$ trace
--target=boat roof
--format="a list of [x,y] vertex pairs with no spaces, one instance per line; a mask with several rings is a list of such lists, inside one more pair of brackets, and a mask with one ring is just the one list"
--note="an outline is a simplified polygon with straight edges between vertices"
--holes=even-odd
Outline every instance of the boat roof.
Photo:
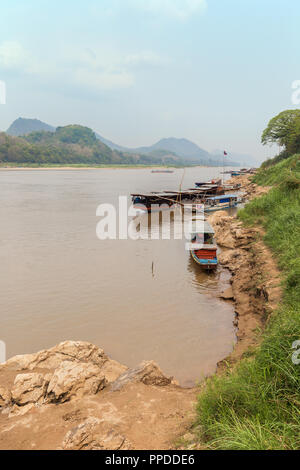
[[218,200],[232,198],[237,198],[240,196],[236,194],[228,194],[226,195],[221,195],[212,197],[208,197],[207,200]]

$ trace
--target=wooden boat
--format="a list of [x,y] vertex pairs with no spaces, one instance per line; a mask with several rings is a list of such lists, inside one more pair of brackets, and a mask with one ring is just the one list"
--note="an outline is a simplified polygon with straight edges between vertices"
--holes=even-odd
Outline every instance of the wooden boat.
[[194,261],[200,266],[207,270],[211,270],[216,269],[218,265],[217,250],[217,246],[214,239],[214,231],[210,224],[201,216],[196,216],[192,221],[192,226],[190,232],[190,239],[191,243],[189,245],[191,255]]
[[236,194],[226,194],[228,195],[224,195],[212,197],[207,198],[204,207],[205,212],[210,212],[232,208],[236,207],[242,200],[240,196]]
[[220,179],[216,180],[212,180],[209,182],[197,182],[196,181],[195,186],[199,188],[200,186],[200,188],[204,186],[211,185],[216,185],[221,186],[222,184],[222,180]]
[[[144,194],[131,194],[133,207],[148,212],[157,211],[159,206],[161,205],[163,210],[177,204],[182,205],[193,202],[201,204],[205,202],[208,197],[214,196],[220,193],[220,186],[211,184],[200,188],[194,188],[190,190],[175,191],[155,192]],[[223,189],[220,194],[224,194]]]

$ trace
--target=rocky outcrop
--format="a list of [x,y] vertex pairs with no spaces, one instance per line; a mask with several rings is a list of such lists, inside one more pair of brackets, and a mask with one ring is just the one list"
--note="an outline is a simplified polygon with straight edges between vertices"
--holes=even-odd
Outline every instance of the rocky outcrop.
[[5,364],[0,367],[9,367],[18,370],[32,370],[37,368],[48,369],[54,369],[60,366],[63,361],[72,361],[95,364],[101,367],[110,360],[103,350],[96,346],[90,343],[78,341],[65,341],[50,349],[41,351],[35,354],[31,354],[16,356],[8,360]]
[[111,388],[112,391],[120,391],[123,387],[129,383],[135,383],[140,382],[146,385],[165,386],[172,384],[177,384],[177,382],[174,382],[172,377],[166,377],[161,370],[157,364],[153,361],[145,361],[135,368],[131,369],[122,374],[116,381],[112,383]]
[[48,402],[61,403],[71,400],[73,398],[81,398],[85,395],[95,395],[106,386],[108,382],[100,367],[94,364],[84,363],[79,362],[63,361],[55,371],[51,378],[50,382],[46,391],[46,399]]
[[21,355],[13,357],[0,366],[0,373],[22,372],[15,375],[14,382],[11,390],[0,387],[0,408],[11,405],[13,414],[19,414],[18,407],[24,407],[22,414],[33,406],[49,403],[62,403],[74,399],[79,399],[86,395],[94,395],[105,388],[109,383],[113,382],[129,368],[109,358],[103,350],[90,343],[77,341],[66,341],[48,350],[44,350],[34,354]]
[[26,449],[115,450],[168,448],[191,424],[195,397],[195,390],[181,389],[171,377],[166,376],[154,361],[144,362],[135,368],[131,369],[109,358],[103,350],[89,343],[68,341],[46,350],[33,354],[14,357],[0,367],[0,449]]

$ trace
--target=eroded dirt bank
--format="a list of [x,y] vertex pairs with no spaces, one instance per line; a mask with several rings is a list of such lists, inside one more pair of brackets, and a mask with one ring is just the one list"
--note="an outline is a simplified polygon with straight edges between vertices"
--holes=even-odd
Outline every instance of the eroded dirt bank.
[[[133,370],[111,359],[99,348],[89,343],[67,341],[49,350],[35,354],[14,357],[0,367],[0,449],[171,449],[181,442],[181,436],[185,436],[184,441],[194,448],[200,448],[192,442],[194,435],[187,433],[195,418],[194,411],[197,389],[182,389],[172,378],[166,377],[154,362],[144,362]],[[224,299],[235,302],[238,343],[229,360],[237,361],[246,349],[257,341],[257,328],[262,328],[280,299],[279,274],[269,251],[262,243],[260,231],[255,228],[247,229],[235,218],[228,216],[226,212],[212,214],[210,219],[215,228],[217,241],[221,249],[220,262],[232,272],[232,287],[222,294]],[[264,193],[269,188],[259,188],[249,182],[248,177],[241,177],[241,182],[248,199]]]
[[[237,343],[233,352],[227,361],[233,362],[239,359],[248,348],[257,343],[259,330],[263,328],[269,317],[276,307],[281,297],[280,278],[279,271],[270,251],[264,244],[262,240],[263,232],[259,227],[247,228],[235,217],[231,217],[223,210],[208,217],[216,232],[216,240],[221,250],[218,261],[232,272],[231,287],[223,295],[223,299],[234,301],[235,305],[237,334]],[[260,187],[251,182],[249,176],[242,176],[233,179],[232,182],[241,183],[243,191],[248,201],[264,194],[271,189],[267,187]]]

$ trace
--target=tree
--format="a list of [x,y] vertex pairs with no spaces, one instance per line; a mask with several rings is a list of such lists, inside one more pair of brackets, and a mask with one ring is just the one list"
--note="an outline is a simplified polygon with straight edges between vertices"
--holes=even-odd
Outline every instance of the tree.
[[297,117],[295,121],[290,133],[288,137],[287,146],[287,151],[289,155],[294,155],[292,154],[300,153],[300,117]]
[[289,144],[290,136],[294,129],[297,122],[300,118],[300,109],[294,110],[287,110],[280,113],[275,117],[271,119],[267,127],[263,132],[261,140],[264,146],[269,143],[276,143],[288,150]]

